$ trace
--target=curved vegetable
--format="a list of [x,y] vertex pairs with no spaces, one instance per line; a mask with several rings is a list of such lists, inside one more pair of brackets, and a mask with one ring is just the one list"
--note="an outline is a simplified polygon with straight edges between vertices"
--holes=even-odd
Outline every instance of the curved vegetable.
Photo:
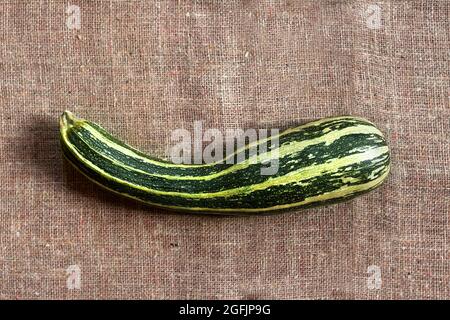
[[[387,177],[390,167],[389,149],[381,132],[371,123],[364,119],[347,116],[324,119],[286,130],[275,137],[279,142],[277,149],[278,171],[272,175],[261,175],[261,169],[274,153],[267,152],[254,158],[248,157],[242,162],[235,164],[228,164],[220,162],[205,164],[176,164],[150,157],[118,140],[97,124],[76,117],[66,110],[60,118],[60,136],[62,149],[65,156],[79,171],[98,184],[114,192],[154,206],[183,211],[211,213],[262,213],[293,208],[308,207],[334,203],[349,199],[378,187]],[[233,156],[266,142],[261,139],[236,152]]]

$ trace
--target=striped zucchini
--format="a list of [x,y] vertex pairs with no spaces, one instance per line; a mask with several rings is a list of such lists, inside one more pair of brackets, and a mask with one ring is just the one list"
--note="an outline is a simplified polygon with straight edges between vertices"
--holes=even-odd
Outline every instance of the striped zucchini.
[[[286,130],[278,135],[278,170],[276,174],[267,176],[259,173],[263,165],[261,161],[248,158],[238,164],[228,164],[221,162],[206,164],[176,164],[151,157],[123,143],[97,124],[76,117],[67,110],[60,118],[60,136],[63,153],[70,163],[90,179],[105,188],[125,196],[154,206],[181,211],[204,213],[263,213],[293,208],[308,207],[334,203],[349,199],[378,187],[385,179],[389,173],[390,161],[389,149],[381,132],[371,123],[361,118],[346,116],[323,119]],[[240,152],[248,151],[249,144],[244,149],[238,150],[233,156]],[[260,144],[265,141],[257,140],[252,146]]]

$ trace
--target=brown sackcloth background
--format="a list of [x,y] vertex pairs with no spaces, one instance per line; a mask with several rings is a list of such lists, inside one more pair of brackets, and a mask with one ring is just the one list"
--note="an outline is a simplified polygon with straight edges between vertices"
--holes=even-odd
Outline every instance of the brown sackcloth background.
[[[245,299],[326,298],[394,299],[401,298],[450,298],[450,153],[449,140],[450,2],[434,0],[412,1],[293,0],[269,1],[126,1],[49,1],[1,0],[0,5],[0,156],[0,299],[159,298],[232,298]],[[181,127],[192,131],[195,120],[203,120],[203,128],[284,128],[322,117],[349,114],[369,118],[386,133],[392,152],[393,167],[387,182],[379,189],[348,203],[272,216],[224,217],[177,215],[135,204],[99,189],[63,161],[58,142],[58,117],[65,108],[99,123],[134,146],[164,158],[171,143],[171,131]],[[81,29],[72,28],[73,9],[69,5],[80,7]],[[81,287],[74,286],[66,271],[80,269]]]

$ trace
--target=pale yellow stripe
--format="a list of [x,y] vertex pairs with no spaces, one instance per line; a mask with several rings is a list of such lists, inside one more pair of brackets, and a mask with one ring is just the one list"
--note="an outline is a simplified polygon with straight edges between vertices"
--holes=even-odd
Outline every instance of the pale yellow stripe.
[[96,184],[107,190],[145,204],[165,209],[180,211],[189,211],[195,213],[199,213],[203,212],[212,214],[217,213],[252,213],[267,212],[288,209],[303,206],[317,202],[330,200],[353,194],[359,192],[372,189],[380,185],[388,175],[390,170],[390,165],[385,168],[383,173],[380,177],[365,184],[354,186],[345,186],[334,191],[311,197],[299,202],[274,206],[265,208],[216,208],[194,207],[171,206],[163,205],[154,202],[146,201],[128,194],[121,193],[113,189],[111,189],[101,184],[97,181],[93,179],[78,168],[70,159],[66,158],[80,173]]
[[261,183],[249,186],[230,189],[212,193],[191,193],[167,191],[163,191],[133,184],[125,180],[117,178],[106,172],[87,159],[83,158],[67,139],[67,134],[64,130],[62,133],[66,145],[76,157],[84,164],[103,176],[108,179],[130,187],[154,194],[180,197],[201,199],[217,197],[226,197],[241,193],[251,192],[264,189],[274,185],[280,185],[311,178],[325,172],[329,172],[340,167],[348,165],[352,163],[357,163],[365,160],[369,160],[388,152],[388,147],[379,147],[364,153],[348,156],[338,159],[333,159],[333,161],[319,165],[314,165],[294,171],[284,176],[269,179]]
[[[131,157],[139,159],[144,162],[164,167],[181,167],[185,168],[200,167],[206,167],[213,166],[233,157],[237,154],[245,150],[249,149],[265,142],[269,142],[273,139],[278,139],[282,136],[305,129],[306,128],[320,125],[327,122],[337,121],[341,119],[347,119],[347,121],[364,121],[369,124],[371,123],[362,118],[344,116],[342,117],[328,118],[315,121],[293,128],[288,129],[277,135],[263,139],[255,141],[237,150],[223,159],[217,162],[204,164],[178,164],[167,162],[162,162],[144,157],[136,153],[138,150],[130,146],[127,148],[119,145],[103,136],[103,134],[99,132],[87,122],[83,123],[84,127],[94,136],[99,140],[105,143],[109,146]],[[382,136],[382,133],[374,127],[377,135]],[[326,133],[327,129],[323,129],[324,133]]]
[[[325,142],[328,145],[332,143],[341,137],[353,134],[375,134],[379,135],[380,131],[375,127],[368,125],[359,125],[351,127],[345,128],[338,131],[331,131],[319,137],[313,139],[300,141],[294,141],[280,146],[277,153],[270,150],[260,155],[256,155],[216,173],[199,176],[176,176],[153,173],[137,169],[104,154],[97,153],[124,168],[131,171],[135,171],[146,175],[168,179],[177,180],[189,180],[208,181],[248,167],[253,163],[260,162],[269,161],[273,159],[276,153],[278,158],[280,158],[302,150],[309,146]],[[140,156],[128,149],[118,145],[110,140],[107,139],[94,128],[89,126],[87,129],[97,140],[131,157],[137,158],[143,161],[147,162],[144,157]]]

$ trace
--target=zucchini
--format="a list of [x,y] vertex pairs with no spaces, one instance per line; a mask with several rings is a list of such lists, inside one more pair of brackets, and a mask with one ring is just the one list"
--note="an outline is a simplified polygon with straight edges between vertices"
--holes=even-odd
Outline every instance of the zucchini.
[[[361,118],[346,116],[323,119],[286,130],[277,136],[278,171],[272,175],[263,175],[259,173],[264,164],[264,153],[255,159],[246,158],[242,163],[228,164],[223,161],[205,164],[177,164],[153,158],[122,142],[95,123],[75,117],[71,112],[65,110],[60,119],[60,137],[63,154],[71,164],[91,180],[107,189],[122,195],[154,206],[181,211],[204,213],[260,213],[330,204],[349,199],[378,187],[387,177],[390,167],[390,156],[388,147],[382,133],[371,123]],[[264,143],[265,141],[259,140],[235,152],[232,156],[248,151],[249,147]]]

